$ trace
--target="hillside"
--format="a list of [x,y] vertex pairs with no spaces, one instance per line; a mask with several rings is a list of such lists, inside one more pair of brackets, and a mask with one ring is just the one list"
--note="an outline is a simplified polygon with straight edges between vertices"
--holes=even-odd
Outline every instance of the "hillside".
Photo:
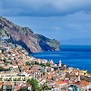
[[34,52],[49,51],[56,51],[60,50],[60,43],[57,41],[56,40],[47,38],[42,35],[36,34],[34,34],[32,30],[27,27],[22,27],[17,25],[2,17],[0,17],[0,36],[1,36],[5,38],[10,38],[11,42],[15,44],[18,44],[25,48],[29,53]]

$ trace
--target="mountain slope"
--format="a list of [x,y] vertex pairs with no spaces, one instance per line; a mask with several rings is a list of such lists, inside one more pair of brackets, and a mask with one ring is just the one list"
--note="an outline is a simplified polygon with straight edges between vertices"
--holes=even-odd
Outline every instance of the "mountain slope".
[[58,51],[59,49],[59,47],[60,43],[54,39],[50,39],[43,36],[44,35],[36,34],[37,39],[39,40],[39,44],[42,49],[48,51],[48,50],[53,51],[53,50]]
[[[18,44],[25,48],[29,53],[32,52],[36,52],[47,51],[51,51],[60,50],[60,43],[58,41],[47,38],[41,35],[34,34],[32,30],[26,27],[21,27],[17,25],[14,24],[8,20],[4,18],[0,17],[0,36],[9,37],[11,39],[12,43]],[[43,37],[40,37],[41,36]]]

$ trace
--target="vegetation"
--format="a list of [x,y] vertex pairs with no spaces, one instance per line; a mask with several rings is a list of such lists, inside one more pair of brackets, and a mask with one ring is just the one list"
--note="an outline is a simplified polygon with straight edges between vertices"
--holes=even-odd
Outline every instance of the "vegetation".
[[31,65],[31,63],[30,62],[26,62],[26,65]]
[[35,64],[39,65],[43,67],[43,66],[46,67],[46,66],[50,67],[50,63],[49,62],[45,63],[41,63],[35,62]]
[[4,53],[6,50],[7,49],[2,49],[2,53]]
[[85,76],[81,76],[81,80],[84,80],[88,82],[91,82],[91,77]]
[[47,61],[46,66],[50,67],[50,63],[48,62]]
[[[60,49],[59,46],[60,48],[60,43],[57,41],[56,40],[47,38],[41,35],[35,34],[32,32],[32,30],[26,27],[21,27],[17,25],[14,24],[8,20],[2,17],[0,17],[0,36],[2,36],[11,37],[9,38],[11,39],[6,41],[10,42],[10,40],[15,44],[19,44],[20,45],[24,48],[30,53],[32,52],[45,51],[60,50]],[[29,46],[27,45],[32,44]],[[13,37],[14,36],[16,37]],[[36,41],[37,40],[39,41]]]
[[45,91],[52,90],[47,86],[43,86],[43,88],[39,91],[44,91],[47,90]]
[[23,87],[19,90],[22,91],[28,91],[27,87]]
[[38,91],[39,89],[38,85],[38,81],[37,80],[32,78],[33,79],[28,79],[27,82],[28,84],[32,85],[32,90],[34,91]]
[[39,91],[47,91],[51,90],[47,85],[45,82]]
[[2,91],[2,88],[0,88],[0,91]]
[[0,66],[0,71],[9,71],[11,69],[6,69]]
[[35,64],[40,66],[43,67],[47,67],[45,66],[50,67],[50,63],[49,62],[45,63],[41,63],[32,61],[30,64],[30,62],[26,62],[26,65],[30,65],[30,66]]
[[30,65],[34,65],[35,63],[33,60]]
[[70,73],[67,72],[66,74],[66,78],[70,78],[71,74],[70,76]]

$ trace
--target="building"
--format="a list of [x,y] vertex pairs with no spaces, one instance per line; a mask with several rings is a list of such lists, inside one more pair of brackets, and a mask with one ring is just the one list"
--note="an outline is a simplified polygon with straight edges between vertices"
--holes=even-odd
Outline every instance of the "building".
[[79,91],[77,86],[75,85],[71,85],[68,87],[68,91]]
[[63,66],[62,65],[61,59],[59,62],[59,67]]
[[14,86],[12,82],[8,81],[6,82],[2,85],[2,90],[5,91],[14,91]]

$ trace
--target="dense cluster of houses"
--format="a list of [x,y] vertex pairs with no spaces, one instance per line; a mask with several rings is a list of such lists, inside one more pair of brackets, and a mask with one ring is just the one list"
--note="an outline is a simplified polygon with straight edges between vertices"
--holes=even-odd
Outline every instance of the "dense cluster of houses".
[[13,45],[10,43],[6,44],[8,43],[3,42],[3,40],[1,40],[0,43],[0,88],[4,89],[2,90],[5,91],[19,91],[21,87],[26,87],[31,91],[31,85],[27,84],[27,80],[33,78],[37,80],[38,82],[39,87],[41,88],[42,85],[46,83],[49,88],[52,89],[49,91],[90,91],[91,87],[91,74],[88,74],[88,72],[83,70],[80,70],[76,68],[68,67],[67,66],[62,64],[62,63],[60,59],[59,64],[55,64],[52,60],[38,59],[28,55],[27,51],[18,45]]

